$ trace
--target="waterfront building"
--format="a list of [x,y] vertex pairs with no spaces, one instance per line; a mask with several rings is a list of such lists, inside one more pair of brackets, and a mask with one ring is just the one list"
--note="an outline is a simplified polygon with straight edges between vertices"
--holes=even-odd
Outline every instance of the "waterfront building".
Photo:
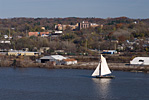
[[62,59],[62,64],[67,65],[77,64],[77,60],[73,59],[64,59],[63,61]]
[[149,57],[135,57],[131,62],[130,60],[130,64],[135,65],[149,65]]
[[50,62],[56,65],[65,65],[76,64],[77,62],[77,60],[68,58],[69,57],[65,57],[61,55],[53,55],[49,56],[45,56],[41,57],[38,61],[39,63],[43,63]]

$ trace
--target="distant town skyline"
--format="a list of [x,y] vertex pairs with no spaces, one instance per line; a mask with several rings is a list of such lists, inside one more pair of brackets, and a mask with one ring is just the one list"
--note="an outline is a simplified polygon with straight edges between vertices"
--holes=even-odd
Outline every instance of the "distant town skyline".
[[102,18],[106,18],[110,17],[112,18],[125,16],[126,17],[133,18],[138,19],[136,18],[144,19],[149,18],[149,0],[10,0],[12,1],[4,0],[0,0],[1,1],[0,6],[0,18],[9,18],[20,17],[39,18],[56,18],[75,17],[83,17],[81,18],[89,17]]

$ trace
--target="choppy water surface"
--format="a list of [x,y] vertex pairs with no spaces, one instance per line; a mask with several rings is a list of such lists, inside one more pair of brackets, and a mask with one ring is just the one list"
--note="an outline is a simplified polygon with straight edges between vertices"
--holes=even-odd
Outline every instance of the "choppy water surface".
[[139,73],[124,72],[118,71],[114,71],[113,74],[117,77],[114,79],[96,79],[89,76],[92,74],[93,70],[87,70],[65,69],[52,69],[30,68],[19,68],[14,69],[12,68],[0,68],[0,100],[149,100],[149,74]]

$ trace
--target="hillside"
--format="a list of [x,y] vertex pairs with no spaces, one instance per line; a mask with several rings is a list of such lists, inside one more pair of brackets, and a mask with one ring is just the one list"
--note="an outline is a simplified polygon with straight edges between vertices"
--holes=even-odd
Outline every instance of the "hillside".
[[[42,47],[50,47],[50,51],[47,52],[53,52],[54,50],[58,50],[62,49],[66,51],[66,52],[75,53],[86,52],[91,53],[91,52],[87,50],[94,50],[98,49],[102,50],[107,49],[115,49],[119,51],[134,52],[148,52],[149,50],[148,42],[149,40],[149,19],[131,19],[126,17],[110,18],[105,19],[99,18],[83,18],[71,17],[67,18],[18,18],[0,19],[0,39],[4,41],[4,35],[8,35],[12,36],[11,43],[12,44],[0,44],[2,50],[3,49],[15,49],[19,50],[23,48],[29,48],[30,51],[38,51],[36,50]],[[55,25],[59,24],[66,25],[74,25],[83,21],[87,21],[91,23],[95,23],[99,25],[98,27],[92,27],[85,29],[78,30],[72,31],[68,26],[67,29],[63,31],[63,35],[60,36],[56,39],[51,40],[51,37],[46,38],[36,37],[28,37],[28,32],[35,32],[50,31],[54,31],[55,29]],[[45,27],[45,30],[41,29],[41,27]],[[117,43],[113,42],[113,41],[117,40],[118,42]],[[123,49],[119,49],[119,47],[123,47]],[[22,37],[20,38],[17,37]]]

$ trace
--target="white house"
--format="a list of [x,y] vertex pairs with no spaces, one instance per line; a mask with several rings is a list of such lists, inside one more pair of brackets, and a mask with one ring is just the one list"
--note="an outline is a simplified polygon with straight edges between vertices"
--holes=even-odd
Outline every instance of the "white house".
[[62,64],[67,65],[77,64],[77,60],[73,59],[64,59],[62,62]]
[[55,34],[62,34],[64,32],[62,31],[55,31]]
[[8,37],[8,35],[4,35],[4,38],[7,39]]
[[5,44],[11,44],[11,42],[9,40],[5,41],[7,40],[3,40],[1,41],[0,42],[0,43]]
[[130,60],[130,64],[137,65],[149,65],[149,57],[135,57],[131,62]]

